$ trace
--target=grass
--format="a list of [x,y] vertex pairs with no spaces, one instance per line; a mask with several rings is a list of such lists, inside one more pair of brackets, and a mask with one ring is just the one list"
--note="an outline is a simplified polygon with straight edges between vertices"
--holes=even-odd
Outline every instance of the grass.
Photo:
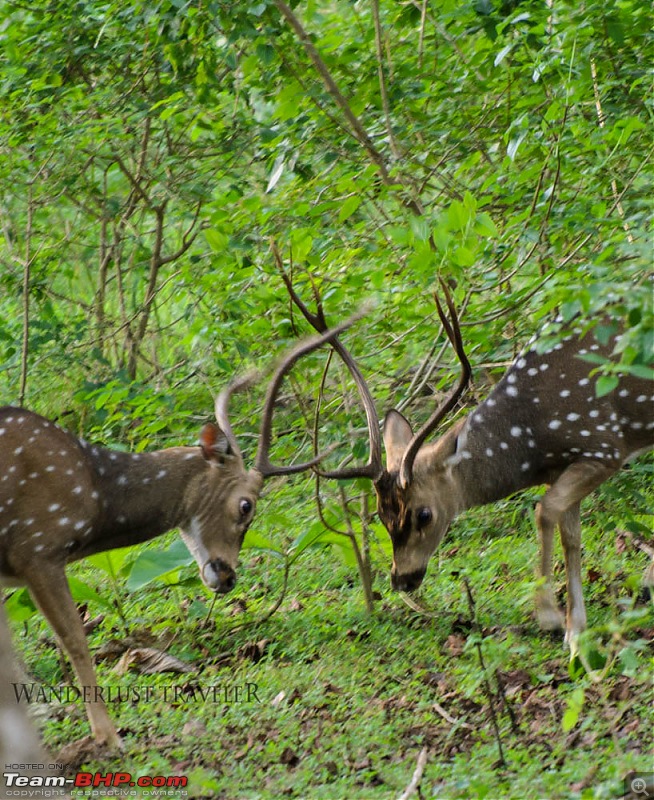
[[[648,558],[619,530],[647,524],[652,499],[647,462],[603,486],[586,504],[583,521],[585,591],[590,627],[590,654],[603,649],[611,656],[603,674],[569,676],[568,657],[560,637],[540,633],[531,608],[537,547],[530,510],[534,499],[527,494],[460,517],[433,560],[419,600],[431,613],[419,615],[388,590],[388,559],[381,546],[373,549],[374,587],[378,595],[375,614],[366,614],[356,572],[329,549],[308,550],[291,568],[288,591],[278,611],[265,620],[265,612],[281,591],[283,572],[277,557],[245,550],[235,593],[219,600],[207,622],[200,615],[211,600],[197,585],[172,587],[161,584],[122,597],[131,637],[164,649],[195,666],[195,673],[146,675],[133,670],[118,676],[112,659],[100,662],[97,681],[104,686],[151,687],[151,702],[122,702],[110,708],[126,744],[122,756],[84,765],[90,770],[131,772],[135,775],[188,776],[187,797],[244,800],[283,798],[373,800],[399,797],[409,782],[422,747],[429,751],[420,789],[424,798],[599,798],[616,796],[627,772],[653,770],[648,743],[654,723],[652,711],[653,608],[637,587]],[[17,645],[35,679],[52,686],[66,680],[49,630],[38,615],[28,621],[29,636],[14,624]],[[50,706],[51,717],[42,725],[50,752],[89,732],[82,705]],[[90,637],[92,651],[125,636],[119,616],[107,613]],[[110,597],[106,577],[83,562],[70,570]],[[232,689],[231,702],[202,700],[196,690],[214,686]],[[491,719],[486,680],[490,685],[505,760],[501,765]],[[256,697],[233,703],[233,688],[256,684]],[[463,582],[465,575],[474,593],[477,625],[473,624]],[[265,507],[256,522],[261,533],[279,541],[279,533],[267,529]],[[298,501],[300,519],[310,519],[311,507]],[[280,490],[288,506],[295,484]],[[557,564],[557,589],[564,586],[563,569]],[[478,641],[486,668],[479,664]]]

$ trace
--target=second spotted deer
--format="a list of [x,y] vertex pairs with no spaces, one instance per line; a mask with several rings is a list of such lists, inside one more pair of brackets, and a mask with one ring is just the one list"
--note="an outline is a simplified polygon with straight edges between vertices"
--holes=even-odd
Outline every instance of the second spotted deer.
[[[471,376],[471,367],[465,353],[455,308],[444,285],[450,319],[436,298],[439,317],[462,365],[459,381],[417,433],[399,411],[389,410],[382,426],[387,463],[385,470],[381,462],[378,421],[372,398],[352,358],[337,339],[332,344],[352,372],[366,408],[372,458],[364,467],[323,473],[331,477],[371,477],[376,490],[379,516],[391,536],[393,551],[391,582],[395,590],[411,592],[421,586],[429,561],[453,520],[464,510],[491,503],[527,488],[544,484],[549,486],[536,507],[536,520],[540,541],[539,575],[541,579],[537,597],[537,616],[543,629],[564,628],[570,645],[586,625],[581,572],[581,501],[631,459],[654,446],[654,382],[631,375],[621,375],[617,386],[608,394],[597,396],[597,364],[583,356],[609,358],[620,333],[616,326],[605,345],[595,339],[593,326],[575,322],[544,347],[538,341],[521,353],[486,399],[433,443],[425,441],[463,396]],[[563,620],[551,584],[553,540],[555,528],[559,527],[565,560],[567,583],[567,615]]]

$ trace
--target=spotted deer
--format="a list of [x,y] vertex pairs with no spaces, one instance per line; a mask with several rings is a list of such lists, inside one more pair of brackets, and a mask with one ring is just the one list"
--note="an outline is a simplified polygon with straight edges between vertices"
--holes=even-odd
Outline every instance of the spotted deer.
[[[232,382],[215,400],[216,424],[208,423],[200,433],[199,446],[177,447],[146,453],[119,452],[86,443],[34,412],[8,406],[0,409],[0,584],[26,586],[69,656],[81,686],[95,686],[95,675],[82,624],[66,580],[65,564],[99,552],[144,542],[177,527],[198,565],[203,583],[218,594],[230,591],[235,584],[237,559],[245,534],[255,514],[256,503],[266,477],[296,473],[319,463],[320,455],[306,463],[275,467],[269,460],[273,408],[283,378],[299,358],[333,339],[355,321],[356,315],[338,327],[301,342],[284,359],[268,385],[254,467],[248,472],[228,418],[228,404],[232,394],[245,388],[254,378],[250,376]],[[85,704],[92,732],[97,742],[119,747],[120,739],[101,698]]]
[[[382,468],[379,426],[373,399],[351,355],[336,338],[332,344],[354,376],[367,413],[371,456],[367,465],[320,473],[330,477],[368,477],[374,482],[379,516],[391,536],[393,551],[391,582],[395,590],[410,592],[421,586],[430,559],[454,518],[464,510],[491,503],[527,488],[544,484],[549,486],[536,507],[536,520],[540,541],[539,586],[536,599],[539,624],[546,629],[566,628],[566,640],[571,646],[586,624],[581,575],[580,502],[626,462],[654,446],[654,383],[631,375],[622,375],[614,391],[598,398],[596,365],[584,355],[610,357],[618,333],[605,345],[596,340],[591,329],[576,323],[543,350],[535,340],[520,354],[486,399],[464,418],[459,420],[436,442],[426,443],[427,438],[459,401],[468,386],[472,371],[465,353],[455,308],[443,283],[450,319],[435,296],[439,317],[462,365],[459,381],[417,433],[398,410],[388,411],[382,427],[387,466]],[[553,535],[557,525],[562,539],[567,579],[567,614],[564,622],[551,586]],[[324,320],[312,319],[306,308],[302,311],[316,329],[324,329]]]

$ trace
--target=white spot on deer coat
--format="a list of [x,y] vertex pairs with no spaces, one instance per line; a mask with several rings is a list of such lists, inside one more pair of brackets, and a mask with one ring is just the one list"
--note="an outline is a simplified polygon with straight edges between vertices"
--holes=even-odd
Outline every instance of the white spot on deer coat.
[[584,386],[588,384],[590,382],[588,378],[582,378],[578,383],[579,386]]
[[580,433],[580,435],[584,437],[588,437],[591,435],[590,431],[586,430],[581,430]]
[[520,437],[522,434],[522,429],[518,426],[512,426],[510,430],[511,435],[516,438]]
[[61,505],[58,503],[53,503],[48,506],[48,511],[50,512],[54,512],[60,509]]
[[488,458],[489,456],[489,458],[494,456],[494,451],[490,448],[486,448],[485,453]]
[[532,377],[536,376],[538,373],[538,369],[532,367],[527,371],[528,375]]
[[553,420],[548,423],[548,425],[549,429],[553,430],[557,430],[561,425],[562,424],[560,420]]
[[566,398],[571,395],[569,394],[571,393],[570,390],[564,389],[566,390],[563,390],[559,393],[561,398]]
[[567,415],[566,419],[569,421],[576,421],[580,418],[580,414],[579,414],[575,412],[572,412]]
[[60,526],[64,526],[69,525],[70,521],[69,517],[63,517],[58,520],[59,527]]
[[517,397],[518,395],[518,391],[516,387],[512,386],[508,386],[506,389],[506,394],[509,396],[513,397]]

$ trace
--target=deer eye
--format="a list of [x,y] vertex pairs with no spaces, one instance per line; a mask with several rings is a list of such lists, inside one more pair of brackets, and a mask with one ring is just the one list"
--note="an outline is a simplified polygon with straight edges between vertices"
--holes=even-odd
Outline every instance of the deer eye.
[[248,517],[252,511],[253,505],[251,501],[246,498],[241,498],[239,505],[239,510],[242,518]]
[[432,518],[432,512],[430,508],[426,507],[423,507],[417,510],[416,517],[416,523],[419,530],[423,528],[431,522]]

